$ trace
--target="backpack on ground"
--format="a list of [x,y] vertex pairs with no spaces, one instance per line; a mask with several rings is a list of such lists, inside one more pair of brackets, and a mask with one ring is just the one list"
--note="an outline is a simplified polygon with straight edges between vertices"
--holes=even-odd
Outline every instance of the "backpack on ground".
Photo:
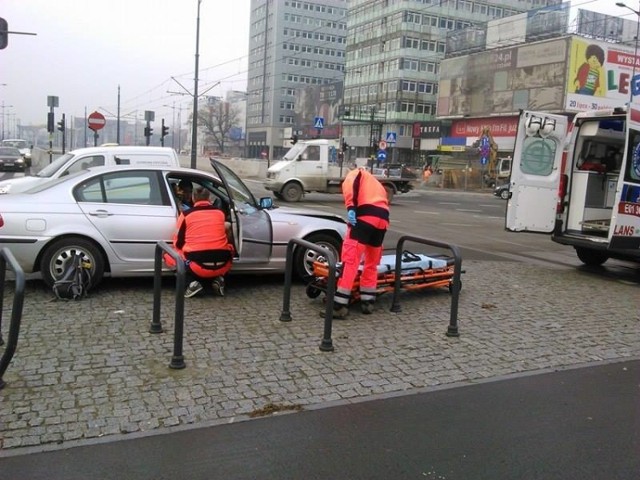
[[53,286],[53,291],[58,299],[77,300],[86,296],[91,286],[91,263],[82,259],[82,254],[76,253],[71,260],[67,263],[67,267],[61,278],[56,281]]

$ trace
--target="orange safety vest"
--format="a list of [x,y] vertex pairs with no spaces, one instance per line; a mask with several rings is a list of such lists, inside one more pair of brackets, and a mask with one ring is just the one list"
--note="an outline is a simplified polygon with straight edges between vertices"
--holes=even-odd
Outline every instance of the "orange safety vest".
[[381,246],[389,221],[389,205],[386,191],[383,185],[369,172],[363,169],[356,169],[348,173],[342,185],[342,189],[346,210],[356,210],[357,224],[349,229],[349,237],[354,239],[361,243],[373,246]]
[[207,201],[197,201],[191,209],[181,214],[178,220],[178,229],[174,236],[174,244],[175,248],[186,253],[190,252],[228,249],[229,242],[226,234],[225,225],[225,216],[223,211],[213,206]]

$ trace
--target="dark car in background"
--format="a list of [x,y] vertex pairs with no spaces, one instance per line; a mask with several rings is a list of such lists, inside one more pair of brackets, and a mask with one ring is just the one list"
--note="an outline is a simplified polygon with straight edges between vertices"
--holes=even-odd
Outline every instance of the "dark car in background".
[[494,190],[494,195],[503,199],[506,200],[510,197],[510,184],[508,183],[503,183],[505,184],[498,185]]
[[4,146],[0,146],[0,171],[23,171],[27,168],[25,160],[19,149],[15,147]]

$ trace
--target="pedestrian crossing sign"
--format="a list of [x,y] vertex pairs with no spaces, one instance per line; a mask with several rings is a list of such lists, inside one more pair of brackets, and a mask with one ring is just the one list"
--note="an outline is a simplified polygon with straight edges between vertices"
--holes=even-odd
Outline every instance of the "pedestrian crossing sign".
[[387,143],[391,144],[395,144],[396,142],[396,132],[387,132],[386,141]]
[[319,129],[323,129],[324,127],[324,118],[322,117],[315,117],[314,122],[314,128]]

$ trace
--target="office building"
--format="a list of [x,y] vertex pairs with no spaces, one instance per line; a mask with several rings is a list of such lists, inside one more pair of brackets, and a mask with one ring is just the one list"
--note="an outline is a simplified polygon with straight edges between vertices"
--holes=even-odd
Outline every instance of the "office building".
[[313,93],[329,85],[343,80],[347,27],[347,0],[300,1],[296,0],[251,0],[249,52],[246,123],[246,156],[253,157],[279,158],[288,147],[289,139],[294,132],[305,132],[314,126],[305,111],[320,112],[316,108],[320,101]]
[[[436,121],[440,65],[448,48],[458,47],[453,40],[461,40],[473,50],[474,43],[485,47],[485,39],[481,37],[486,22],[561,3],[555,0],[350,0],[349,7],[343,106],[343,135],[357,157],[375,155],[377,140],[397,140],[389,146],[390,160],[420,164],[421,139],[415,130],[426,132],[436,145],[440,138],[447,135],[447,123]],[[503,28],[508,30],[511,24],[505,21]],[[451,35],[456,32],[462,35]]]

